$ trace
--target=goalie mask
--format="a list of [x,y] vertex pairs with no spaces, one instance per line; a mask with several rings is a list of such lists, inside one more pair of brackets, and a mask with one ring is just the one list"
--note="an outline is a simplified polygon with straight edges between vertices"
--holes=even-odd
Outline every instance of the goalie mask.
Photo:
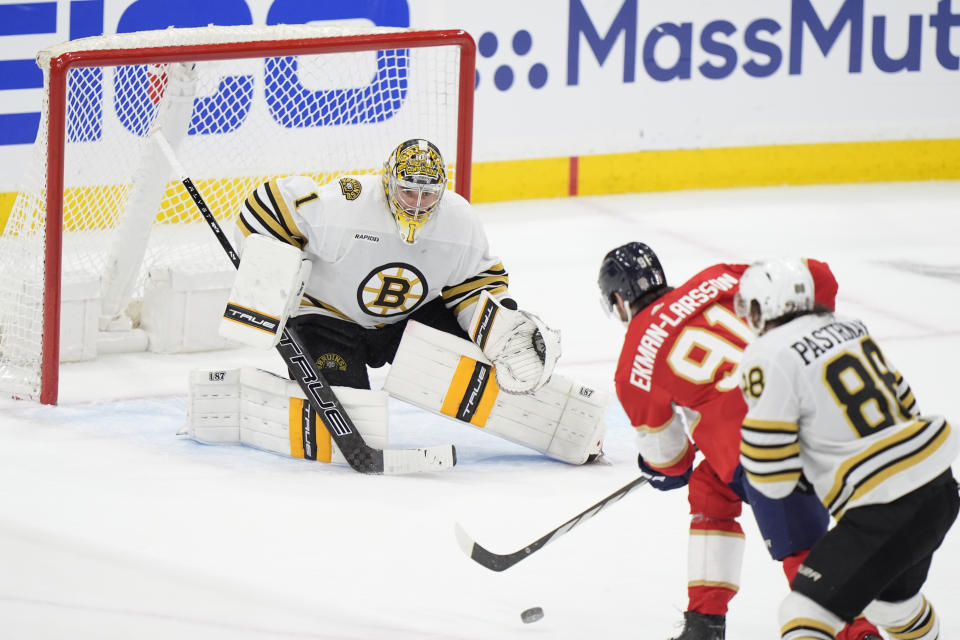
[[814,291],[813,280],[809,270],[802,260],[777,260],[755,262],[745,271],[740,280],[739,288],[734,298],[735,312],[744,319],[756,334],[762,334],[770,320],[814,309]]
[[[601,297],[601,304],[607,314],[626,323],[631,319],[631,305],[640,298],[663,290],[666,286],[665,274],[658,258],[649,246],[638,242],[630,242],[607,253],[601,264],[598,280]],[[617,295],[621,299],[626,319],[617,310]]]
[[382,176],[384,191],[401,236],[406,243],[413,244],[417,242],[425,226],[440,203],[446,184],[445,166],[441,155],[436,146],[424,139],[411,139],[400,144],[392,153],[384,165]]

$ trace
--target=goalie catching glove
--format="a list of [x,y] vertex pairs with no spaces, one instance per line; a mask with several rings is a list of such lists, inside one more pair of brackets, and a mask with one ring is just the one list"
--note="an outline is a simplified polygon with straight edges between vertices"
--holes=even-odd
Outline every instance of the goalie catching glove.
[[535,315],[526,311],[511,309],[484,290],[477,303],[469,332],[471,340],[479,346],[484,354],[493,364],[498,386],[505,392],[519,394],[531,393],[544,386],[549,380],[561,352],[559,332],[548,327]]

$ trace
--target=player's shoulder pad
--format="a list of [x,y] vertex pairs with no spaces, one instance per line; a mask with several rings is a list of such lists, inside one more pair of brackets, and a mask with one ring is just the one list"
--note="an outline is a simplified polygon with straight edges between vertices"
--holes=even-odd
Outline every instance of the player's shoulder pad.
[[[434,213],[438,230],[441,236],[448,232],[454,237],[460,238],[465,240],[470,238],[475,233],[482,233],[483,227],[482,219],[473,206],[465,198],[448,189],[444,194],[439,207]],[[466,229],[472,229],[474,233],[468,233]]]
[[283,192],[290,200],[295,202],[300,199],[312,193],[316,193],[318,189],[317,184],[310,178],[306,176],[296,175],[277,179],[277,184]]
[[462,196],[454,191],[448,189],[445,191],[441,201],[441,209],[446,215],[459,217],[479,219],[479,216],[473,206]]

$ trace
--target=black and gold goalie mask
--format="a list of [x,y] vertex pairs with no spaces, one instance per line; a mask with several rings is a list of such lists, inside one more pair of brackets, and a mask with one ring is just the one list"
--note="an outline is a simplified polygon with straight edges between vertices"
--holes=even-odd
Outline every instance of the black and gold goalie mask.
[[436,146],[424,139],[411,139],[400,144],[392,153],[384,166],[382,179],[386,197],[402,238],[410,245],[418,241],[424,227],[440,203],[446,184],[446,172],[442,157]]

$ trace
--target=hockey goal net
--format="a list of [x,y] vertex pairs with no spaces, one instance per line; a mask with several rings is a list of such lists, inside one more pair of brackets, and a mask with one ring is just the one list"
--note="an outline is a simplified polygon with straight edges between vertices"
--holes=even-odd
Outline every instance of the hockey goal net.
[[475,53],[473,40],[464,32],[304,25],[265,27],[213,27],[119,34],[72,41],[37,54],[45,76],[45,98],[34,158],[23,180],[0,242],[0,391],[56,404],[59,378],[62,290],[78,283],[93,283],[97,345],[111,344],[103,335],[132,335],[133,348],[150,348],[139,327],[143,292],[150,275],[165,265],[204,274],[233,268],[174,176],[150,133],[160,129],[225,230],[231,231],[236,213],[253,188],[271,177],[295,174],[311,175],[321,185],[344,173],[377,173],[392,149],[402,140],[424,136],[437,144],[448,164],[449,187],[469,198]]

